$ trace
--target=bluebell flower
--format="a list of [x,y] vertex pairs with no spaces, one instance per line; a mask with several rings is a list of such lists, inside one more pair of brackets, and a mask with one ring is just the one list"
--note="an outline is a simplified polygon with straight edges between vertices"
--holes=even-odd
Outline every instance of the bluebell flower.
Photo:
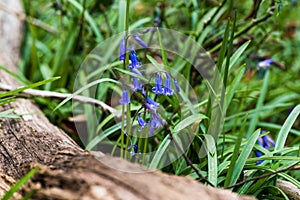
[[133,36],[138,43],[145,48],[147,48],[147,44],[138,36],[141,34],[136,34],[138,33],[134,34],[133,35]]
[[120,45],[120,55],[119,60],[125,60],[126,48],[125,50],[126,46],[125,48],[126,44],[125,37],[123,37],[121,42]]
[[261,139],[259,137],[257,140],[258,145],[262,147],[263,147],[263,144]]
[[141,89],[141,86],[139,84],[138,78],[134,77],[130,78],[132,79],[132,87],[131,87],[133,91],[136,91]]
[[130,97],[129,99],[128,91],[127,90],[123,90],[122,95],[120,100],[120,104],[125,105],[131,104],[130,103]]
[[156,111],[160,104],[156,102],[149,97],[147,97],[146,101],[145,106],[148,110],[151,115],[151,119],[150,126],[149,134],[150,138],[152,136],[155,129],[163,125],[164,122],[162,121]]
[[257,66],[259,67],[257,68],[261,68],[266,69],[270,67],[270,66],[274,61],[274,60],[272,57],[271,59],[267,59],[259,62]]
[[166,73],[166,78],[165,82],[164,91],[163,93],[168,96],[174,95],[173,94],[173,90],[172,92],[171,85],[170,76],[166,71],[165,75]]
[[[262,155],[263,154],[259,151],[255,151],[256,158],[257,157],[261,157]],[[260,160],[260,161],[264,162],[261,160]]]
[[162,86],[162,79],[160,75],[158,74],[156,74],[155,81],[155,87],[152,88],[152,92],[155,92],[157,94],[163,94],[164,92]]
[[158,108],[160,104],[156,102],[149,97],[147,97],[145,105],[145,107],[149,109],[149,110],[152,114],[155,113],[156,113],[156,109]]
[[140,126],[140,129],[142,129],[146,127],[148,123],[144,121],[144,119],[140,116],[140,112],[139,114],[137,114],[139,126]]
[[[137,77],[132,76],[132,79],[131,77],[133,85],[132,90],[134,91],[141,90],[143,89],[142,84],[143,86],[143,81],[141,81],[141,84]],[[140,76],[143,76],[141,72],[136,68],[132,68],[134,69],[131,69],[131,73],[132,72]]]
[[[256,157],[261,157],[262,155],[262,153],[260,151],[256,150],[255,153]],[[256,162],[257,165],[262,163],[264,160],[260,160]]]
[[152,137],[153,133],[155,129],[160,127],[163,126],[163,122],[155,112],[152,116],[151,120],[149,133],[149,137]]
[[180,88],[176,79],[174,79],[174,83],[176,91],[179,92],[180,90]]
[[261,137],[263,142],[262,147],[264,147],[264,148],[268,149],[272,146],[275,146],[275,143],[269,135],[265,135]]
[[133,69],[141,67],[142,64],[138,61],[137,55],[134,49],[132,49],[130,54],[129,55],[129,59],[131,60],[131,64],[127,67],[129,67],[129,69]]
[[[265,135],[259,138],[258,139],[257,141],[258,145],[266,149],[268,149],[272,146],[275,146],[275,143],[269,135]],[[261,157],[262,155],[262,153],[258,150],[255,151],[256,157]],[[263,160],[259,160],[258,162],[257,160],[257,164],[259,164],[263,162]],[[264,132],[263,130],[262,133]]]
[[138,150],[138,145],[131,145],[127,148],[130,149],[132,148],[132,151],[130,152],[131,156],[135,156],[137,154]]

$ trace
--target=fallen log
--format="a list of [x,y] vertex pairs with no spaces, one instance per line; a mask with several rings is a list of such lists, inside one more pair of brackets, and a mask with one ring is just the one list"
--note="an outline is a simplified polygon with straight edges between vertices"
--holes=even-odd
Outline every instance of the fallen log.
[[[160,199],[201,199],[206,200],[231,199],[255,199],[247,196],[240,196],[228,190],[224,190],[206,186],[190,178],[164,174],[158,171],[150,171],[138,165],[130,163],[121,159],[104,155],[100,152],[88,152],[83,150],[66,134],[62,130],[51,124],[35,104],[31,100],[19,98],[14,102],[0,108],[1,111],[13,108],[16,114],[23,114],[32,113],[28,115],[24,115],[19,119],[0,119],[0,196],[4,195],[15,182],[27,173],[30,169],[37,167],[41,170],[14,195],[14,199],[19,199],[30,191],[36,191],[32,199],[136,199],[147,199],[151,200]],[[22,22],[17,14],[21,12],[21,6],[19,0],[4,0],[1,4],[5,5],[7,9],[0,11],[0,36],[1,40],[0,51],[0,64],[6,66],[9,70],[16,71],[16,65],[18,61],[22,29]],[[9,85],[14,85],[18,84],[12,77],[3,71],[0,71],[0,82]],[[141,173],[127,173],[126,169],[134,170]],[[123,170],[115,170],[116,167]]]

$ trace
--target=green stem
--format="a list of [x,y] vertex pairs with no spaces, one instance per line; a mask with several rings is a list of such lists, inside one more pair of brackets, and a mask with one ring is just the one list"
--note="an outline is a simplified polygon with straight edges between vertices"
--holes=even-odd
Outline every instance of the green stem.
[[[130,108],[130,104],[128,105],[126,105],[127,110],[126,111],[126,133],[127,133],[126,142],[125,149],[126,147],[127,148],[130,142],[129,138],[131,134],[130,135],[131,131],[131,115]],[[124,159],[128,158],[127,157],[127,153],[124,154]],[[126,153],[126,149],[125,150]]]
[[122,105],[122,116],[121,131],[121,138],[120,153],[120,157],[123,157],[123,151],[124,137],[124,115],[125,117],[124,113],[125,111],[125,107],[126,106]]
[[128,34],[129,26],[129,12],[130,4],[130,0],[127,0],[126,3],[126,13],[125,28],[126,34]]
[[[127,135],[126,139],[126,143],[124,148],[128,148],[127,147],[129,144],[129,137],[128,139],[130,132],[131,134],[131,125],[130,121],[131,119],[130,104],[128,105],[126,105],[126,131]],[[130,0],[127,0],[126,3],[126,13],[125,24],[126,40],[127,38],[129,33],[128,34],[129,28],[129,16]],[[129,62],[129,56],[126,52],[126,58],[124,64],[124,68],[125,70]],[[130,77],[128,74],[126,78],[128,82],[130,81]],[[124,113],[122,113],[123,115],[122,119],[122,123],[123,123],[124,117]],[[127,155],[125,152],[124,157],[124,159],[126,159]],[[126,50],[127,46],[127,40],[126,41],[125,48]],[[123,149],[124,140],[123,138],[122,147]],[[126,149],[125,150],[126,152]]]
[[[145,139],[144,140],[144,147],[143,151],[142,164],[145,164],[145,157],[147,152],[147,148],[148,144],[147,146],[148,140],[148,136],[146,135]],[[147,133],[146,131],[145,134],[148,134]]]

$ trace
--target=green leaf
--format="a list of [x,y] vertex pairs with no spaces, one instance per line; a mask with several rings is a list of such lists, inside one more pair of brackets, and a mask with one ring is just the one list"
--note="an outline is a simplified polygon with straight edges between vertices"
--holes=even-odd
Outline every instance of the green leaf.
[[240,84],[242,78],[244,74],[245,66],[244,64],[239,70],[235,76],[235,77],[231,84],[227,89],[226,101],[224,102],[226,103],[225,107],[225,111],[227,110],[229,106],[232,101],[234,95],[237,88]]
[[2,106],[6,104],[8,104],[15,101],[15,96],[10,96],[12,97],[8,97],[0,99],[0,106]]
[[261,130],[259,129],[258,129],[250,136],[247,143],[241,153],[236,162],[236,164],[231,178],[230,185],[232,185],[236,183],[243,169],[248,158],[251,153],[254,146],[256,142]]
[[217,7],[215,7],[211,9],[198,21],[196,29],[196,33],[194,34],[198,35],[202,32],[203,32],[204,25],[207,21],[211,20],[211,19],[214,15],[217,10]]
[[249,128],[247,134],[247,136],[248,138],[255,129],[259,120],[259,115],[261,111],[261,109],[267,93],[268,86],[270,74],[270,73],[267,69],[265,76],[263,84],[261,90],[259,98],[257,102],[255,112],[250,122]]
[[[91,28],[95,34],[97,38],[97,42],[101,42],[103,39],[102,35],[98,27],[97,23],[96,23],[88,12],[88,11],[85,10],[84,14],[86,21],[90,24]],[[81,12],[83,12],[83,8],[81,4],[74,0],[68,0],[69,2]]]
[[99,143],[111,134],[116,132],[117,130],[121,129],[121,123],[119,123],[117,124],[113,126],[112,126],[104,131],[100,134],[98,135],[89,142],[85,148],[87,150],[91,150]]
[[171,141],[169,138],[169,135],[167,135],[164,139],[159,146],[159,147],[156,152],[149,166],[150,169],[157,169],[159,166],[160,161],[165,154],[166,153],[166,149],[167,149]]
[[207,119],[208,119],[208,117],[202,114],[194,114],[184,119],[174,127],[174,132],[178,132],[183,129],[187,127],[200,120]]
[[[270,129],[276,129],[280,130],[282,127],[281,125],[270,123],[265,122],[261,122],[257,124],[259,125],[257,126],[264,127]],[[290,132],[291,133],[297,135],[295,136],[300,136],[300,131],[295,129],[291,129]]]
[[118,13],[118,32],[122,32],[125,31],[126,27],[125,28],[126,24],[126,9],[127,5],[126,0],[119,0]]
[[234,21],[233,23],[230,37],[228,50],[227,52],[226,63],[224,71],[223,85],[224,83],[225,89],[227,86],[227,81],[229,72],[230,60],[232,53],[233,43],[234,37],[234,33],[236,22],[236,11],[235,14]]
[[274,151],[283,149],[288,135],[292,127],[292,126],[300,113],[300,104],[296,106],[290,114],[284,123],[279,133],[276,142],[275,149],[276,150]]
[[244,52],[250,43],[251,42],[250,40],[246,42],[240,47],[239,47],[231,57],[230,59],[229,72],[229,73],[232,72],[234,66],[241,57],[242,53]]
[[227,173],[225,182],[224,186],[228,186],[230,183],[233,172],[235,168],[237,159],[239,154],[240,147],[241,145],[244,132],[244,127],[245,127],[248,116],[247,114],[244,119],[243,124],[241,128],[241,130],[236,141],[234,150],[232,154],[231,160],[230,161],[230,165]]
[[160,32],[158,28],[157,27],[157,31],[159,40],[161,53],[163,62],[165,66],[169,66],[168,60],[166,54],[163,44]]
[[208,165],[208,179],[212,184],[216,186],[218,181],[218,168],[217,153],[216,146],[214,138],[210,135],[205,135],[205,144],[208,148],[207,147]]
[[0,118],[14,118],[15,119],[20,118],[20,115],[14,114],[13,115],[14,109],[10,109],[2,112],[0,112]]
[[32,169],[24,176],[20,179],[11,187],[9,191],[7,191],[5,195],[2,198],[2,200],[8,200],[12,198],[15,192],[16,192],[28,181],[29,181],[32,176],[36,174],[39,170],[39,168],[34,168]]
[[142,80],[146,82],[149,81],[148,79],[143,76],[137,74],[130,71],[126,70],[116,67],[115,70],[122,72],[122,73],[130,75],[131,77],[135,77],[139,79],[140,80]]
[[228,39],[230,27],[230,22],[228,19],[225,31],[223,36],[223,40],[219,56],[217,64],[217,69],[218,69],[220,73],[221,71],[221,67],[223,63],[225,57],[226,49],[228,43]]
[[14,90],[2,93],[0,93],[0,98],[1,98],[13,95],[23,91],[27,89],[34,88],[45,84],[49,82],[51,82],[59,79],[61,77],[55,77],[45,80],[35,83],[25,86],[22,87]]
[[130,30],[134,30],[140,27],[142,27],[146,24],[150,22],[151,22],[152,18],[148,17],[144,18],[143,18],[135,22],[130,25]]
[[21,83],[24,84],[30,84],[30,82],[22,75],[17,74],[12,72],[5,67],[0,65],[0,69],[4,71],[17,80]]
[[148,55],[145,56],[148,58],[148,59],[154,66],[155,67],[159,70],[161,70],[163,66],[164,65],[159,64],[152,56]]

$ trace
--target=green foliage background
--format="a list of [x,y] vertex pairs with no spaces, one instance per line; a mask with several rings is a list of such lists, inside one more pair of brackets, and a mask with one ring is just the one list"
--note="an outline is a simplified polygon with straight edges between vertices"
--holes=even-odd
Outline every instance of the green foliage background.
[[[225,187],[247,179],[278,170],[298,165],[300,160],[299,153],[300,131],[299,108],[292,113],[296,118],[291,117],[291,112],[300,102],[300,31],[300,2],[295,0],[277,1],[267,0],[259,1],[220,1],[214,0],[200,1],[194,0],[152,1],[130,0],[129,29],[133,30],[137,28],[153,26],[158,17],[161,21],[160,26],[180,31],[190,36],[208,51],[213,59],[221,69],[223,77],[227,79],[227,90],[226,97],[228,101],[225,125],[220,139],[217,144],[216,154],[213,159],[205,158],[199,159],[196,155],[205,132],[205,122],[197,132],[197,138],[186,152],[186,154],[203,175],[219,187]],[[31,83],[59,76],[61,77],[59,81],[50,82],[40,87],[40,89],[72,94],[76,72],[86,55],[101,41],[125,30],[126,6],[126,1],[75,0],[37,1],[23,0],[27,20],[22,48],[22,58],[19,65],[20,73]],[[272,199],[287,199],[286,195],[275,185],[277,178],[284,179],[289,181],[300,187],[300,172],[288,170],[281,173],[268,176],[233,188],[235,192],[254,195],[259,198]],[[55,123],[65,128],[64,121],[73,114],[70,101],[53,113],[53,109],[59,104],[60,100],[52,99],[34,98],[46,115]],[[180,71],[189,80],[194,90],[200,95],[204,103],[209,97],[200,79],[194,79],[192,66],[186,66]],[[165,167],[163,171],[180,175],[187,175],[198,178],[193,169],[181,158],[169,166]],[[285,146],[281,148],[264,149],[256,144],[259,132],[258,128],[266,130],[275,141]],[[272,58],[276,61],[267,70],[256,68],[259,61]],[[226,27],[231,28],[236,14],[236,22],[233,39],[229,34],[227,43],[224,39]],[[108,123],[101,126],[107,129],[114,126],[105,113],[101,113],[100,118]],[[226,60],[231,57],[230,62],[234,67],[230,74],[225,74]],[[260,2],[255,15],[250,15],[253,8],[253,2]],[[264,154],[262,158],[256,158],[253,152],[258,149]],[[205,102],[203,106],[204,113],[209,113],[208,107]],[[257,160],[265,160],[262,164],[256,165]],[[74,133],[69,134],[80,142]],[[292,125],[290,129],[288,125],[283,126],[285,122]],[[151,148],[158,148],[155,144],[151,144]],[[224,49],[224,55],[222,58],[222,45]],[[115,134],[120,130],[116,129]]]

